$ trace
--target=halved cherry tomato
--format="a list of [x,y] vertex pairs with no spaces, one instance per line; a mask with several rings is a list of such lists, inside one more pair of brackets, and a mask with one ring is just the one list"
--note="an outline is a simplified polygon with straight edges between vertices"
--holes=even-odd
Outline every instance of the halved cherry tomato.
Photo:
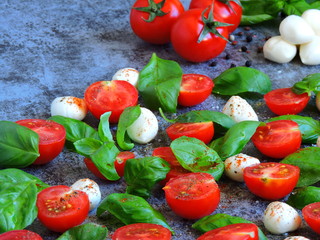
[[[122,177],[124,174],[124,169],[126,161],[129,159],[135,158],[135,154],[133,152],[127,151],[123,151],[125,152],[120,152],[117,156],[114,162],[115,166],[115,168],[119,176]],[[98,169],[94,164],[90,158],[84,158],[84,162],[89,170],[96,176],[100,178],[100,179],[107,180]]]
[[114,80],[110,81],[99,81],[92,84],[85,90],[84,98],[88,107],[90,111],[96,118],[100,119],[100,116],[104,113],[110,111],[112,112],[109,119],[110,123],[117,123],[122,112],[128,107],[137,105],[138,99],[138,91],[133,85],[126,81],[118,80]]
[[38,209],[38,218],[42,224],[46,226],[49,229],[56,232],[63,232],[69,229],[82,223],[86,218],[88,214],[89,210],[89,202],[88,195],[84,192],[77,190],[76,191],[67,186],[61,185],[49,187],[41,191],[38,195],[36,205]]
[[25,120],[20,120],[15,123],[26,127],[36,132],[39,136],[39,152],[40,156],[32,163],[36,165],[45,164],[51,161],[59,155],[63,149],[66,137],[66,130],[62,125],[50,120],[36,119],[23,119]]
[[278,115],[283,115],[290,114],[292,115],[300,113],[306,106],[308,104],[310,97],[308,93],[298,94],[294,93],[291,89],[292,88],[279,88],[281,89],[276,89],[271,91],[264,95],[264,99],[269,109],[274,113]]
[[264,199],[271,200],[277,200],[282,198],[289,194],[293,190],[297,183],[299,179],[300,171],[299,167],[293,165],[285,164],[277,162],[265,162],[259,164],[247,167],[244,170],[244,180],[249,190],[254,194]]
[[213,122],[201,122],[197,123],[175,123],[169,126],[166,130],[168,137],[172,140],[176,139],[182,136],[193,137],[198,139],[202,141],[206,144],[210,143],[214,135],[214,127]]
[[309,204],[302,209],[302,214],[304,219],[309,226],[310,226],[312,230],[319,234],[320,234],[320,202],[317,202]]
[[27,230],[13,230],[11,231],[10,231],[0,234],[0,240],[43,240],[43,238],[38,234],[34,232]]
[[222,227],[211,230],[200,236],[197,240],[250,240],[257,240],[259,239],[258,228],[255,224],[251,223],[235,223],[237,224],[232,224]]
[[294,153],[296,151],[300,148],[302,140],[301,132],[300,132],[298,124],[296,122],[289,120],[278,120],[276,121],[269,122],[264,126],[259,126],[256,130],[255,134],[253,135],[251,139],[256,148],[262,153],[267,156],[274,158],[283,158],[290,154]]
[[199,173],[190,173],[181,175],[170,179],[167,183],[164,188],[166,201],[173,212],[182,217],[188,219],[198,219],[208,215],[212,213],[217,207],[220,201],[220,190],[217,184],[214,179],[214,177],[207,173]]
[[140,240],[138,239],[145,240],[170,240],[172,235],[169,229],[157,224],[147,223],[134,223],[136,224],[131,224],[121,227],[117,229],[116,230],[112,236],[112,240]]
[[199,74],[183,74],[182,79],[180,90],[178,98],[178,103],[183,106],[193,106],[199,104],[207,99],[211,93],[212,90],[214,86],[212,79],[207,76]]

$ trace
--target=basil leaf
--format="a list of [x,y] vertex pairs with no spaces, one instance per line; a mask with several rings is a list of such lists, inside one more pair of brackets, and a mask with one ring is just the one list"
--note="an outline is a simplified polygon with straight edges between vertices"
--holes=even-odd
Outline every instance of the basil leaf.
[[216,179],[214,180],[219,180],[223,173],[224,169],[224,164],[216,152],[203,143],[202,141],[197,139],[183,136],[183,137],[178,138],[173,141],[170,146],[174,154],[179,162],[182,166],[184,168],[192,172],[206,172],[212,175]]
[[154,52],[148,64],[140,71],[138,83],[138,89],[141,95],[144,102],[148,108],[155,110],[160,107],[166,112],[176,112],[178,95],[179,95],[180,88],[182,77],[182,70],[178,63],[174,61],[161,59]]
[[260,122],[256,121],[243,121],[238,123],[237,123],[228,130],[226,134],[222,137],[217,139],[210,143],[209,147],[216,151],[218,153],[222,160],[224,160],[229,157],[237,154],[241,152],[242,150],[250,140],[252,136],[255,132],[257,128],[260,124]]
[[104,142],[114,142],[113,139],[113,137],[111,131],[110,132],[109,118],[111,114],[111,112],[106,112],[100,116],[100,121],[98,127],[98,132],[100,139]]
[[287,15],[296,15],[301,16],[303,12],[311,8],[311,6],[305,1],[290,0],[284,5],[283,12]]
[[106,211],[109,212],[126,225],[136,223],[152,223],[161,225],[169,229],[173,234],[173,231],[167,223],[163,215],[159,212],[150,206],[148,202],[144,198],[137,196],[125,193],[114,193],[107,196],[100,204],[97,209],[97,215],[99,216]]
[[7,121],[0,121],[0,153],[1,151],[0,160],[0,168],[6,168],[10,167],[21,168],[27,167],[35,161],[39,155],[38,145],[39,143],[39,137],[37,133],[26,127],[20,125],[13,122]]
[[292,90],[294,93],[299,94],[307,93],[311,96],[311,92],[319,92],[320,90],[320,73],[314,73],[316,74],[311,74],[307,76],[301,81],[297,82],[293,85]]
[[281,163],[284,163],[294,165],[299,167],[300,169],[300,177],[298,183],[296,187],[302,187],[311,185],[320,181],[320,148],[318,147],[309,147],[302,149],[295,153],[291,154],[282,160]]
[[116,139],[118,144],[121,149],[126,150],[131,150],[134,146],[134,145],[129,138],[126,132],[127,128],[135,122],[139,117],[141,113],[141,109],[139,105],[138,106],[128,107],[126,108],[120,116],[118,124],[118,127],[116,135]]
[[320,202],[320,189],[319,187],[311,186],[307,186],[309,187],[299,188],[294,190],[289,197],[286,203],[292,206],[293,207],[301,210],[303,208],[307,205],[316,202]]
[[164,179],[165,179],[166,175],[170,169],[169,163],[162,159],[158,157],[144,157],[146,158],[134,159],[130,159],[126,161],[124,178],[127,184],[126,194],[127,193],[135,195],[145,198],[150,197],[151,191],[156,183]]
[[273,118],[269,119],[268,122],[279,120],[291,120],[297,123],[301,132],[302,136],[302,142],[306,144],[315,143],[316,143],[318,138],[320,135],[320,121],[318,121],[310,117],[306,117],[297,115],[283,115]]
[[276,18],[272,15],[266,14],[264,14],[260,13],[262,14],[250,15],[243,15],[241,19],[241,25],[251,25],[256,24],[270,20]]
[[[231,216],[226,214],[213,214],[215,215],[210,215],[203,218],[199,220],[192,225],[192,228],[196,229],[202,232],[206,232],[214,229],[226,226],[231,224],[242,223],[253,223],[240,217]],[[261,230],[259,227],[259,240],[267,240],[267,238]]]
[[106,239],[108,234],[108,230],[105,226],[101,226],[93,223],[85,223],[87,224],[80,225],[72,228],[63,233],[57,240],[93,240],[91,239],[98,240],[104,240]]
[[74,144],[75,148],[78,153],[86,157],[89,157],[97,151],[103,144],[103,142],[99,140],[92,138],[84,138],[74,142]]

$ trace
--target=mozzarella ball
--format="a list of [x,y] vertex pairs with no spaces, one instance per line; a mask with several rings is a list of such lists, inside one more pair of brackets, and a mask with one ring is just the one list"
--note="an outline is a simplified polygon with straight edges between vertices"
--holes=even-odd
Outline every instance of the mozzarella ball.
[[130,83],[134,86],[136,87],[138,82],[139,75],[139,71],[133,68],[122,68],[124,69],[119,69],[114,75],[112,78],[112,80],[122,80],[126,81]]
[[274,62],[281,63],[287,63],[291,61],[296,55],[297,51],[297,46],[286,41],[280,36],[275,36],[273,37],[272,37],[266,41],[263,47],[263,53],[265,58]]
[[300,227],[302,221],[301,218],[298,213],[294,208],[287,204],[283,202],[276,201],[269,204],[264,212],[263,221],[264,225],[268,231],[274,234],[279,234],[286,233],[292,231],[294,231]]
[[154,139],[158,132],[158,121],[155,115],[149,109],[142,107],[141,108],[141,113],[140,115],[133,124],[128,127],[127,130],[128,135],[133,141],[141,144],[145,144],[149,142]]
[[283,240],[311,240],[302,236],[290,236],[292,237],[288,237]]
[[86,179],[81,179],[75,182],[71,187],[72,190],[79,190],[85,192],[88,196],[90,204],[90,210],[95,209],[99,204],[101,200],[101,194],[100,189],[97,183],[91,179],[85,178]]
[[227,176],[231,179],[239,182],[243,182],[244,181],[243,176],[243,172],[244,168],[255,164],[259,164],[260,163],[259,159],[247,155],[242,153],[238,154],[230,157],[226,159],[224,163],[225,165],[225,172]]
[[280,24],[279,29],[281,37],[286,41],[293,44],[303,44],[312,41],[315,34],[314,30],[311,27],[306,20],[299,16],[295,15],[288,15]]
[[227,102],[223,108],[222,113],[223,113],[231,117],[235,122],[239,122],[243,121],[248,120],[258,121],[258,117],[257,115],[249,103],[245,100],[238,96],[232,96]]
[[320,36],[320,10],[316,9],[309,9],[304,12],[301,17],[310,25],[313,30],[314,30],[315,34]]
[[305,64],[308,65],[316,65],[320,64],[320,36],[315,36],[313,40],[311,42],[304,44],[300,45],[299,53],[301,61]]
[[84,100],[83,99],[71,96],[66,96],[62,97],[59,97],[55,98],[51,104],[51,116],[60,115],[65,117],[72,118],[78,120],[83,120],[87,114],[88,110],[87,106]]

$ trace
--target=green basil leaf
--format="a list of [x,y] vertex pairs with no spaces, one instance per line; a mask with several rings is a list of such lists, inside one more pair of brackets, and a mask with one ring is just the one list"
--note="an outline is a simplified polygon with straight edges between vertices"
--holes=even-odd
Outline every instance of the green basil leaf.
[[241,25],[251,25],[256,24],[270,20],[275,18],[275,16],[267,14],[259,14],[255,15],[243,15],[241,19]]
[[122,222],[126,225],[136,223],[152,223],[161,225],[169,229],[173,234],[173,231],[167,223],[163,215],[158,211],[153,208],[144,198],[130,194],[124,193],[114,193],[107,196],[100,204],[97,209],[97,215],[99,216],[106,211],[107,211],[113,215]]
[[320,73],[314,73],[316,74],[311,74],[307,76],[301,81],[295,83],[292,88],[293,89],[291,90],[297,94],[309,93],[307,94],[311,95],[311,92],[319,92],[320,90]]
[[268,120],[268,122],[279,120],[291,120],[297,123],[301,132],[302,136],[302,142],[306,144],[309,144],[316,143],[318,138],[320,135],[320,121],[318,121],[310,117],[306,117],[297,115],[284,115],[276,117],[275,117]]
[[34,162],[38,158],[39,154],[38,146],[39,142],[39,137],[37,133],[26,127],[20,125],[13,122],[7,121],[0,121],[0,153],[1,151],[0,159],[0,168],[6,168],[10,167],[19,168],[23,168],[28,166]]
[[284,6],[283,11],[286,15],[296,15],[301,16],[303,12],[311,8],[311,7],[306,1],[302,0],[290,0],[286,2]]
[[319,187],[311,186],[307,186],[309,187],[300,188],[293,190],[286,203],[287,203],[293,207],[301,210],[303,208],[307,205],[316,202],[320,202],[320,189]]
[[183,136],[183,137],[178,138],[173,141],[170,146],[174,154],[181,165],[186,169],[192,172],[206,172],[212,175],[216,179],[214,180],[219,180],[223,173],[224,169],[224,164],[216,152],[203,143],[202,141],[197,139]]
[[311,9],[316,9],[320,10],[320,1],[318,0],[313,0],[315,1],[310,1],[311,3],[310,2]]
[[[204,217],[196,222],[192,225],[192,228],[196,229],[202,232],[206,232],[214,229],[226,226],[231,224],[242,223],[251,223],[253,222],[243,219],[243,218],[220,213],[220,214],[209,215],[209,216]],[[261,230],[259,227],[259,240],[267,240],[267,238]]]
[[107,239],[108,231],[107,227],[98,225],[93,223],[85,223],[87,224],[80,225],[72,228],[63,233],[57,240],[93,240],[91,239],[98,240],[103,240]]
[[86,157],[90,157],[93,154],[98,150],[99,150],[103,143],[102,141],[92,138],[84,138],[74,142],[74,144],[75,148],[78,153]]
[[318,147],[308,147],[302,149],[295,153],[291,154],[285,158],[280,162],[293,165],[300,167],[300,177],[298,183],[296,187],[303,187],[311,185],[320,181],[320,148]]
[[113,139],[113,137],[111,131],[110,132],[109,118],[111,114],[111,112],[106,112],[100,116],[100,121],[98,127],[98,132],[100,139],[104,142],[114,142]]
[[209,147],[216,151],[218,153],[222,160],[224,160],[229,157],[237,154],[241,152],[242,150],[250,140],[252,136],[255,132],[257,128],[260,124],[260,122],[256,121],[243,121],[236,124],[230,128],[224,136],[215,140],[210,143]]
[[135,195],[145,198],[150,197],[151,191],[156,183],[157,183],[165,178],[170,169],[169,163],[162,159],[158,157],[144,157],[146,158],[134,159],[130,159],[126,161],[124,178],[127,184],[126,194],[127,193]]
[[128,107],[126,108],[120,116],[118,124],[118,128],[116,134],[116,139],[118,144],[121,149],[126,150],[131,150],[134,146],[134,145],[131,141],[126,132],[127,128],[131,125],[137,120],[141,113],[141,109],[139,105],[138,106]]
[[176,112],[178,95],[179,95],[180,88],[182,77],[182,70],[178,63],[174,61],[161,59],[162,58],[157,57],[154,52],[148,64],[140,71],[138,83],[138,89],[146,106],[150,109],[156,110],[160,107],[166,112]]

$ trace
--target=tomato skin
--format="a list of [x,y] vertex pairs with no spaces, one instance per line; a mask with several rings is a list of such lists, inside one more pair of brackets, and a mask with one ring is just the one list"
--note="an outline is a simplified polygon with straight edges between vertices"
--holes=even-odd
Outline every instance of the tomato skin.
[[32,163],[35,165],[42,165],[47,163],[51,161],[55,158],[60,154],[64,147],[66,136],[66,131],[64,127],[60,124],[50,120],[36,119],[23,119],[25,120],[20,120],[15,123],[26,127],[36,132],[39,136],[39,152],[40,156]]
[[[204,62],[209,60],[221,54],[224,50],[228,41],[212,33],[208,33],[204,39],[199,43],[197,42],[201,32],[204,26],[202,19],[202,13],[203,9],[190,9],[192,10],[185,11],[177,20],[173,26],[171,32],[171,42],[176,53],[186,60],[193,62]],[[225,27],[217,27],[216,30],[223,36],[228,40],[229,30]],[[215,17],[215,20],[220,21],[219,19]],[[208,10],[205,15],[207,18]]]
[[183,74],[182,79],[180,90],[178,98],[178,103],[182,106],[193,106],[199,104],[207,99],[211,93],[214,86],[214,81],[213,83],[212,79],[207,76],[199,74]]
[[267,156],[278,159],[283,158],[295,152],[300,148],[302,140],[301,132],[300,132],[298,124],[296,122],[289,120],[278,120],[276,121],[269,122],[264,126],[259,126],[254,134],[251,139],[256,148],[262,153]]
[[320,202],[317,202],[309,204],[302,209],[302,214],[304,219],[311,229],[317,233],[320,234]]
[[254,194],[264,199],[271,200],[279,200],[287,195],[292,192],[296,185],[299,179],[300,171],[299,167],[293,165],[285,164],[277,162],[266,162],[247,167],[244,170],[244,180],[249,190]]
[[289,114],[294,115],[299,113],[305,108],[309,101],[310,97],[307,93],[300,94],[296,94],[290,89],[292,88],[279,88],[281,89],[276,89],[271,91],[264,95],[264,99],[266,104],[270,110],[274,113],[278,115],[284,115]]
[[84,192],[77,190],[78,191],[71,190],[69,186],[60,185],[49,187],[41,191],[38,195],[36,205],[38,209],[38,218],[42,224],[52,231],[59,232],[64,232],[69,229],[82,223],[86,218],[89,212],[89,200],[88,195]]
[[[155,44],[164,44],[170,42],[170,34],[172,26],[178,17],[184,12],[184,8],[182,4],[179,0],[167,0],[161,10],[166,13],[168,13],[163,16],[157,16],[154,20],[150,22],[146,22],[150,14],[146,12],[140,11],[133,8],[144,7],[148,7],[148,0],[137,0],[134,4],[131,10],[130,15],[130,23],[131,27],[135,34],[143,40],[150,43]],[[163,0],[154,0],[155,4],[160,2]]]
[[211,5],[213,1],[214,3],[214,15],[219,17],[220,18],[222,22],[232,24],[232,25],[227,27],[229,31],[229,33],[232,33],[240,24],[243,10],[241,6],[236,3],[237,2],[231,1],[229,2],[231,7],[231,8],[226,4],[221,1],[217,0],[192,0],[189,5],[189,9],[198,8],[204,9]]
[[200,236],[197,240],[250,240],[257,240],[259,239],[258,228],[255,224],[251,223],[239,223],[235,224],[232,224],[222,227],[211,230]]
[[131,224],[121,227],[117,229],[116,230],[112,236],[112,240],[135,240],[139,239],[152,240],[170,240],[172,235],[169,229],[157,224],[147,223],[134,223],[136,224]]
[[0,234],[0,240],[43,240],[43,238],[38,234],[34,232],[27,230],[13,230],[11,231],[10,231]]
[[100,119],[100,117],[103,113],[111,111],[112,112],[109,119],[109,123],[117,123],[122,112],[128,107],[137,105],[138,101],[138,91],[133,85],[126,81],[118,80],[114,80],[110,81],[99,81],[92,84],[86,89],[84,96],[85,101],[91,113],[98,119]]
[[178,215],[184,218],[189,219],[198,219],[208,215],[212,213],[217,207],[220,201],[220,190],[217,183],[215,182],[214,177],[207,173],[197,172],[199,173],[189,173],[178,176],[169,180],[163,189],[165,192],[165,197],[168,204],[172,211]]

